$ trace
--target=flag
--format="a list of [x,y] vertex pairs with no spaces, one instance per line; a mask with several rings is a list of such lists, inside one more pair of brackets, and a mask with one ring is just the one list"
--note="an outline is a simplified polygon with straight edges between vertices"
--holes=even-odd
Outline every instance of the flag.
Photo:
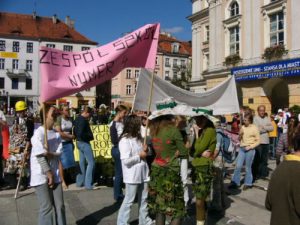
[[[157,76],[154,76],[153,89],[153,94],[150,108],[152,112],[158,110],[168,107],[172,108],[177,114],[186,115],[194,115],[208,110],[212,110],[214,115],[219,115],[235,113],[239,113],[239,106],[235,80],[233,75],[215,87],[204,92],[198,93],[191,92],[180,88],[164,80]],[[139,75],[137,89],[134,101],[133,108],[135,110],[148,111],[148,97],[150,92],[151,82],[151,73],[147,70],[143,69]]]
[[89,50],[78,52],[67,52],[56,49],[44,47],[40,47],[40,60],[41,82],[41,94],[40,98],[41,102],[53,100],[76,93],[95,86],[113,78],[126,67],[138,67],[154,69],[156,57],[159,34],[159,24],[148,24],[133,32],[128,34],[121,38],[106,45]]

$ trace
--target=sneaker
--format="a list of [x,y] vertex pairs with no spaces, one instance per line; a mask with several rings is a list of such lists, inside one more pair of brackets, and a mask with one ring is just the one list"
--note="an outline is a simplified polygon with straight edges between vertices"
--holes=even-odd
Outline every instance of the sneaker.
[[252,186],[248,185],[244,185],[243,187],[243,191],[245,191],[252,188]]
[[90,188],[84,188],[87,190],[97,190],[101,188],[98,186],[93,186]]

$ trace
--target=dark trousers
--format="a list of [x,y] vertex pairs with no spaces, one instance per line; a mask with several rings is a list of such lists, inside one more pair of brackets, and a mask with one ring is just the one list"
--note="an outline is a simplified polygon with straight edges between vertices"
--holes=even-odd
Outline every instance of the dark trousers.
[[123,183],[123,177],[121,161],[120,156],[120,152],[118,147],[113,147],[112,150],[112,155],[114,162],[115,177],[114,180],[114,199],[117,201],[123,199],[124,197],[122,189]]
[[253,180],[266,177],[269,175],[268,164],[268,160],[269,144],[260,144],[255,150],[255,155],[254,160],[252,166],[252,168]]

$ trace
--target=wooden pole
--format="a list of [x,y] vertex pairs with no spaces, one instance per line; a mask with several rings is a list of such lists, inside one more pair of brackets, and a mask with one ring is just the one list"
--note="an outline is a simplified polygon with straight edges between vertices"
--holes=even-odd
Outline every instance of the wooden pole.
[[44,130],[44,146],[47,151],[48,151],[48,143],[47,139],[48,141],[47,134],[47,130],[46,115],[46,103],[43,103],[43,114]]
[[23,170],[24,172],[24,168],[26,161],[26,159],[28,151],[30,145],[31,144],[27,143],[25,148],[22,160],[22,164],[21,165],[19,177],[17,185],[15,192],[14,198],[16,199],[18,195],[20,184],[22,176]]
[[153,93],[154,77],[154,72],[153,70],[151,78],[150,93],[148,101],[147,117],[145,132],[144,145],[146,145],[147,135],[149,121],[148,117],[150,112],[152,100]]

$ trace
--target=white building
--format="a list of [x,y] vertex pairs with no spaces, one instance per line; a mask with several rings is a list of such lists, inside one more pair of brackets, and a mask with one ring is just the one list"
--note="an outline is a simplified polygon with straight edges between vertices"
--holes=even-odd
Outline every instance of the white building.
[[268,111],[275,111],[279,108],[288,107],[295,105],[300,104],[300,67],[296,65],[300,64],[300,26],[297,24],[300,19],[300,0],[192,0],[192,15],[188,17],[192,24],[192,58],[193,60],[191,89],[197,92],[214,87],[230,75],[235,75],[238,86],[238,91],[241,105],[247,105],[255,109],[258,105],[262,104],[266,105]]
[[[0,13],[0,85],[1,101],[3,105],[4,101],[9,107],[13,107],[17,100],[24,100],[32,107],[36,108],[40,92],[39,54],[39,47],[44,46],[51,47],[66,51],[81,51],[96,47],[97,43],[88,39],[74,29],[74,22],[67,17],[65,23],[58,19],[56,15],[51,18],[37,16],[35,13],[32,15],[25,15],[10,13]],[[70,96],[59,100],[62,102],[68,102],[72,104],[72,107],[78,107],[78,104],[88,104],[89,102],[95,104],[95,97],[96,95],[95,88],[91,88],[90,90],[82,92],[75,96]]]

